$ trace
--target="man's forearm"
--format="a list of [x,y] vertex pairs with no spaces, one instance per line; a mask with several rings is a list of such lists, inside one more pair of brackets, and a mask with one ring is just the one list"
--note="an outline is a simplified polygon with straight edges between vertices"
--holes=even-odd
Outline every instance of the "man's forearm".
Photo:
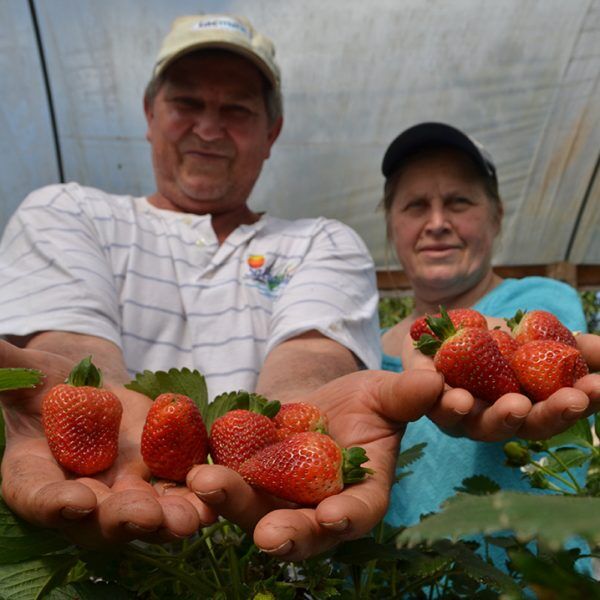
[[314,390],[328,382],[358,369],[358,361],[352,352],[338,343],[315,332],[309,332],[282,343],[270,352],[262,368],[256,388],[256,392],[274,400],[288,401]]
[[116,384],[125,384],[131,379],[126,368],[121,350],[116,345],[109,341],[98,337],[60,331],[48,331],[31,336],[24,345],[27,348],[55,353],[72,360],[74,365],[87,356],[92,356],[93,363],[102,371],[104,379]]

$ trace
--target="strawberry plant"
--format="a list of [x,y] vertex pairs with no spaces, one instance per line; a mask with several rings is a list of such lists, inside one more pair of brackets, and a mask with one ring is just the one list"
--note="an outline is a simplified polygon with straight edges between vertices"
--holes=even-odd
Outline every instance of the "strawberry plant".
[[[186,540],[163,545],[134,542],[102,551],[84,550],[70,543],[57,532],[38,528],[19,520],[0,500],[0,598],[14,600],[45,598],[52,600],[140,599],[287,599],[440,598],[518,599],[536,597],[600,599],[600,583],[579,567],[600,553],[600,445],[585,419],[566,432],[544,442],[512,441],[505,445],[507,463],[531,482],[532,494],[504,491],[486,474],[468,478],[439,512],[426,516],[419,524],[408,528],[392,528],[381,522],[367,538],[347,542],[324,554],[302,562],[288,563],[259,552],[246,532],[222,519]],[[202,375],[185,369],[139,375],[129,386],[155,398],[168,391],[190,397],[199,408],[208,429],[222,413],[233,410],[258,410],[267,400],[243,391],[223,394],[209,404]],[[410,467],[428,450],[423,443],[399,453],[397,480],[411,476]],[[0,369],[0,390],[35,385],[41,374],[21,373],[6,382],[7,371]],[[501,553],[508,567],[501,569],[490,558],[492,549]],[[582,545],[569,549],[567,544],[575,535],[588,543],[589,552]],[[588,470],[584,484],[574,475],[579,468]],[[600,420],[595,421],[596,434],[600,433]],[[486,532],[474,541],[472,535]],[[550,492],[539,496],[538,489]]]

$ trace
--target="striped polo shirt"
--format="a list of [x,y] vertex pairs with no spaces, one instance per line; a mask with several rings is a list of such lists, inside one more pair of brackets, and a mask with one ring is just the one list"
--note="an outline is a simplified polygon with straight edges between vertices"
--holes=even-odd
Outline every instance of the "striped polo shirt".
[[255,224],[239,226],[220,246],[211,225],[211,216],[175,212],[154,207],[143,197],[119,196],[73,183],[43,187],[29,195],[8,223],[0,245],[0,335],[25,335],[44,330],[58,330],[103,337],[121,347],[130,375],[146,370],[197,369],[206,377],[210,398],[225,391],[254,389],[261,366],[270,350],[286,339],[314,329],[351,349],[367,368],[379,368],[380,356],[377,317],[377,293],[372,259],[360,237],[348,227],[335,220],[321,218],[290,221],[264,215]]

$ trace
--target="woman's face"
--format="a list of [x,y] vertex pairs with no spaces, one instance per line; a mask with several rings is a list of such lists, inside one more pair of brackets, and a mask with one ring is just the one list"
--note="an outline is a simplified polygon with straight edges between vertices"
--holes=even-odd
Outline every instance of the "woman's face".
[[388,217],[389,232],[399,259],[416,293],[435,300],[436,295],[452,295],[466,292],[479,282],[491,269],[493,242],[499,232],[502,210],[500,204],[492,201],[486,193],[481,176],[472,161],[460,151],[452,149],[438,149],[412,158],[400,168]]

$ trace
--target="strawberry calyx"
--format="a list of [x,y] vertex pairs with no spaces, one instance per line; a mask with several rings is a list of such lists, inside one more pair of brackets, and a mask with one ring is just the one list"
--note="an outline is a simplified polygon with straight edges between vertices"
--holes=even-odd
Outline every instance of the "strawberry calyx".
[[73,369],[64,383],[77,387],[85,386],[99,388],[102,386],[102,373],[92,362],[92,357],[88,356],[79,362]]
[[515,328],[520,324],[523,318],[527,311],[525,311],[518,309],[514,316],[509,319],[505,319],[506,322],[509,328],[514,332]]
[[440,317],[429,315],[425,316],[425,321],[434,335],[426,334],[422,334],[418,341],[413,345],[424,354],[431,356],[435,355],[444,341],[456,334],[457,330],[448,313],[444,307],[440,305]]
[[356,483],[362,481],[369,474],[373,474],[374,470],[361,466],[363,463],[369,460],[365,450],[361,447],[342,448],[342,477],[344,484]]

